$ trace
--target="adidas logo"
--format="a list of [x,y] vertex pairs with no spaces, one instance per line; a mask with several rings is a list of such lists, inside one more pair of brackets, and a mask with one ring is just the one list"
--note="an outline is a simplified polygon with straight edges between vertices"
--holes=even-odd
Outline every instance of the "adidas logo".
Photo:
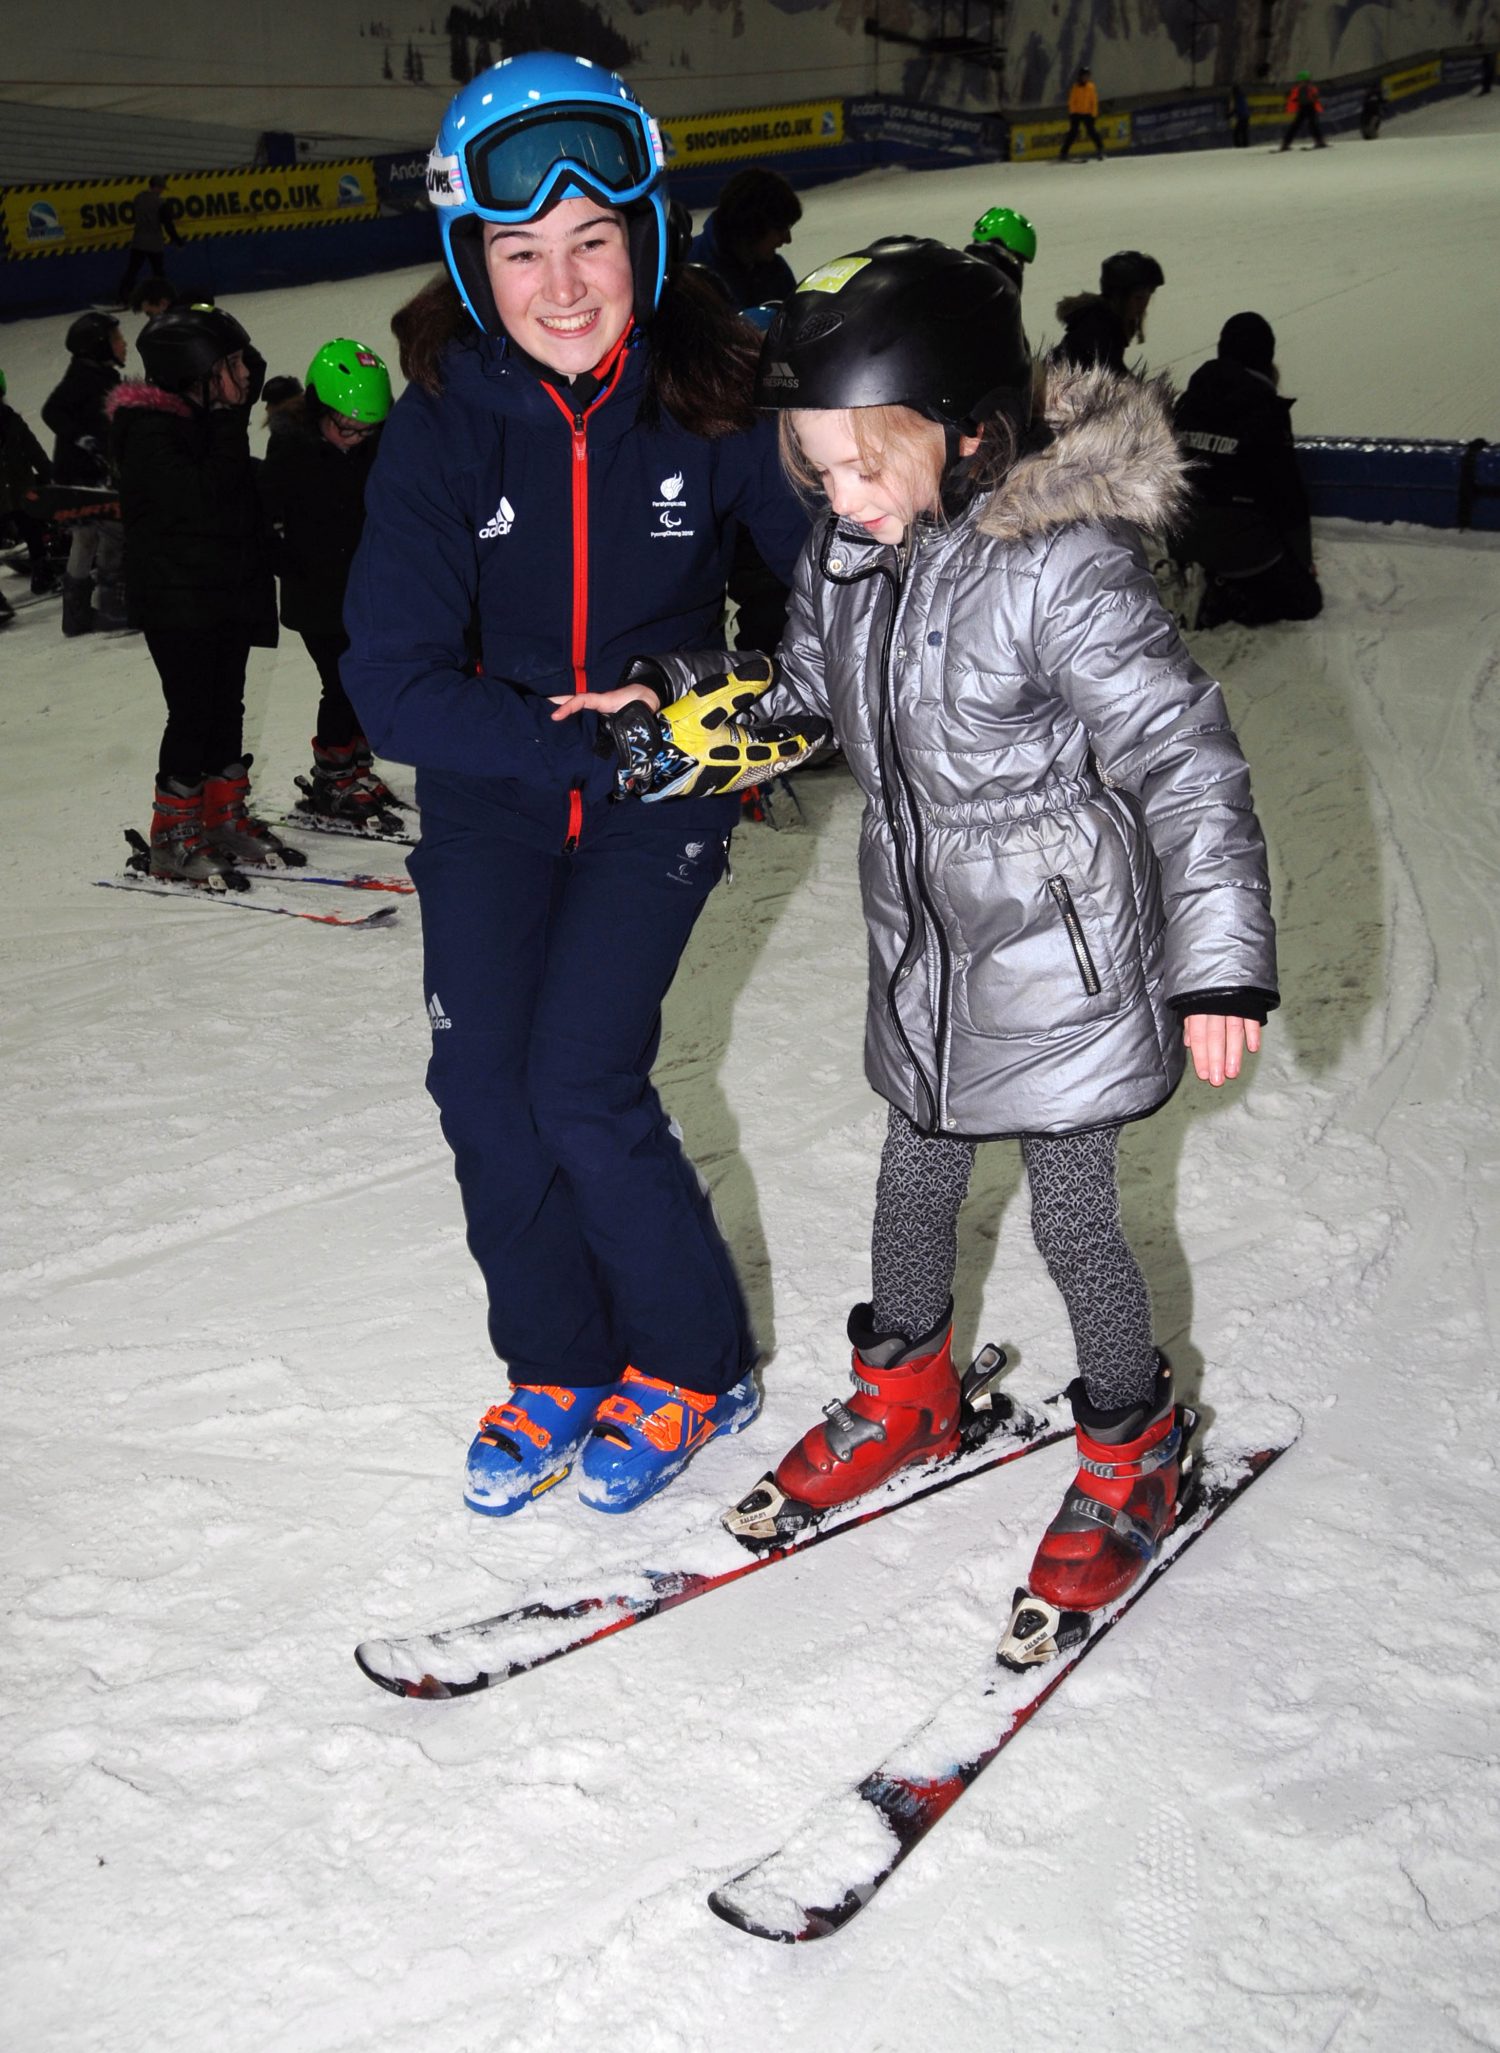
[[439,996],[434,992],[428,1002],[427,1011],[433,1031],[451,1028],[452,1022],[443,1010]]
[[478,530],[478,539],[497,539],[508,535],[514,523],[516,513],[507,498],[502,495],[495,513],[489,521]]

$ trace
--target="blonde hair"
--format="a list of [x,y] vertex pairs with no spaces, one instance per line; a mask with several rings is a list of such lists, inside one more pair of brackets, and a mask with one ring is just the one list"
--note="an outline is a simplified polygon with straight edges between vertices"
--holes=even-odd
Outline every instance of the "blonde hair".
[[[863,467],[870,475],[892,477],[910,494],[913,505],[923,512],[935,508],[942,479],[941,457],[935,464],[933,446],[925,431],[935,424],[911,408],[901,405],[879,405],[846,410],[851,436]],[[969,473],[976,491],[993,489],[1009,471],[1017,454],[1016,437],[1007,420],[998,417],[982,423],[980,449],[969,461]],[[797,440],[792,409],[778,412],[779,459],[791,485],[805,501],[816,503],[824,499],[821,482]]]

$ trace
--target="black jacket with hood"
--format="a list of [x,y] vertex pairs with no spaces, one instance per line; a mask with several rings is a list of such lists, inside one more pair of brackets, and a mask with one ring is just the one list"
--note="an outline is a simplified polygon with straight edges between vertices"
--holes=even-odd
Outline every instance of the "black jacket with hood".
[[125,532],[125,582],[131,623],[148,630],[225,630],[241,632],[253,646],[275,646],[278,636],[269,540],[248,446],[248,407],[205,409],[147,382],[125,381],[110,401],[112,459],[118,475]]

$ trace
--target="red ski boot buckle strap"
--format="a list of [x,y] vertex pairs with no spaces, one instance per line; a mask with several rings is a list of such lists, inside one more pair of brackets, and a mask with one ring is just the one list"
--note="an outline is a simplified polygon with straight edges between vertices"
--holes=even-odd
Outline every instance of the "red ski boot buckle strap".
[[1082,1471],[1106,1481],[1122,1481],[1139,1480],[1164,1467],[1178,1458],[1182,1444],[1181,1420],[1174,1418],[1171,1428],[1155,1445],[1130,1461],[1099,1461],[1084,1455],[1080,1448],[1077,1464]]
[[[823,1415],[829,1421],[824,1430],[824,1440],[829,1452],[837,1462],[848,1463],[861,1445],[873,1442],[884,1442],[887,1437],[884,1423],[853,1412],[842,1399],[834,1399],[823,1407]],[[872,1396],[878,1397],[882,1394],[877,1387],[863,1381],[856,1375],[854,1379],[861,1390]]]
[[1149,1559],[1154,1555],[1162,1537],[1150,1521],[1132,1516],[1128,1511],[1111,1506],[1075,1487],[1067,1492],[1059,1514],[1049,1529],[1049,1534],[1083,1531],[1092,1526],[1102,1527]]

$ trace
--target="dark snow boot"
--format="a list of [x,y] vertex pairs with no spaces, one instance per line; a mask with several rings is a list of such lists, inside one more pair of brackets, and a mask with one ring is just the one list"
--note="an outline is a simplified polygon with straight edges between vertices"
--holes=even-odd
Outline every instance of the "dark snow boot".
[[238,866],[269,868],[302,867],[306,862],[306,853],[281,841],[268,825],[249,813],[249,771],[253,758],[248,755],[205,779],[203,794],[205,829],[210,843]]
[[93,609],[93,586],[91,578],[75,578],[64,575],[62,582],[61,632],[65,638],[74,638],[91,632],[96,624]]
[[102,583],[97,587],[93,623],[95,631],[119,633],[131,631],[124,586],[118,583]]

